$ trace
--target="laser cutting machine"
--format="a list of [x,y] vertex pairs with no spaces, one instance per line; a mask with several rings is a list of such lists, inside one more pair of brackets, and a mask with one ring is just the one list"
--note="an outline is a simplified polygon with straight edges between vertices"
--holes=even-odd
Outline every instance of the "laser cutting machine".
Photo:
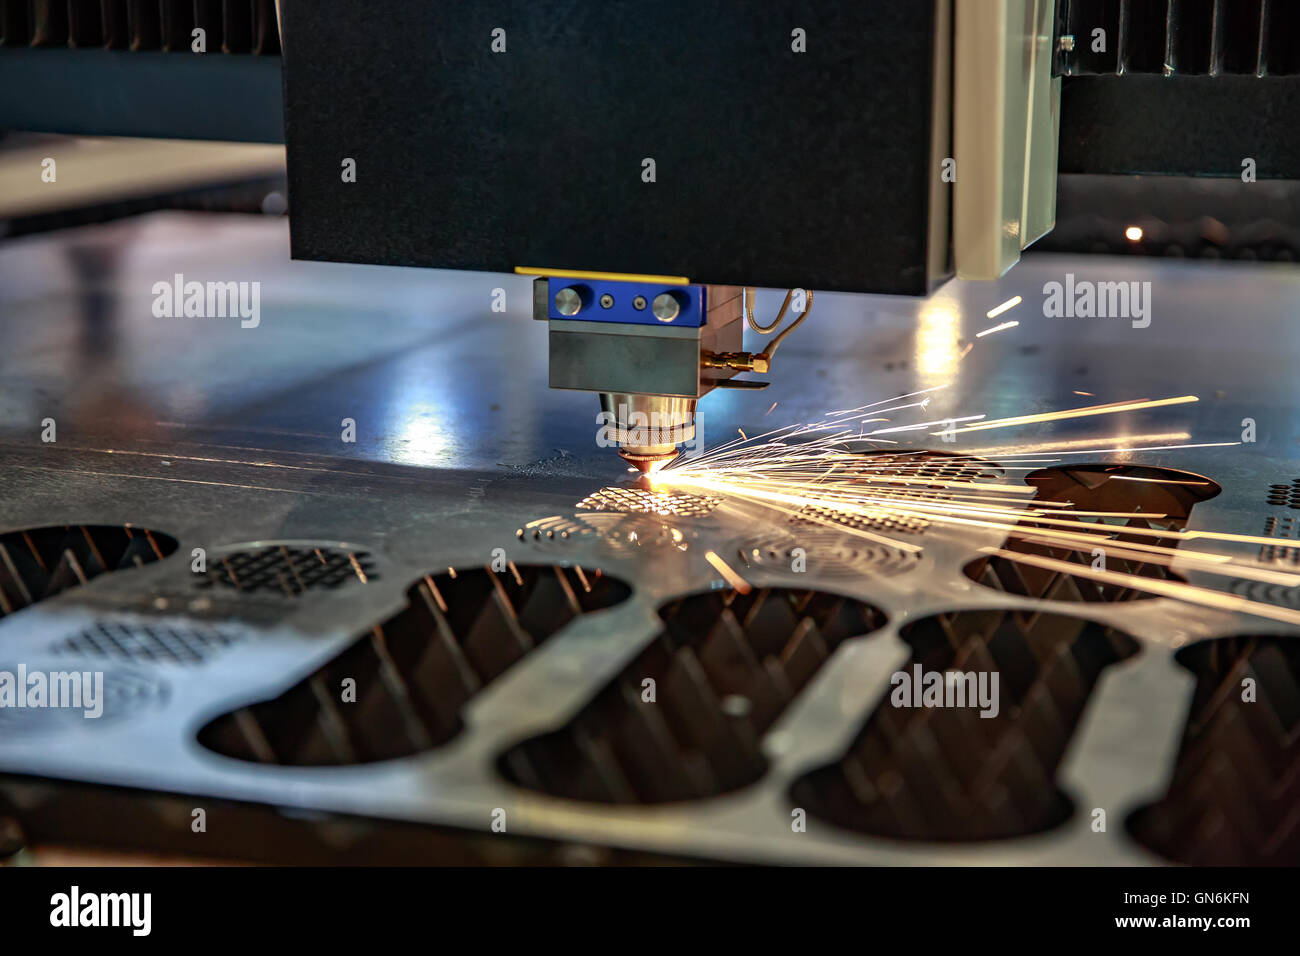
[[[284,8],[286,118],[294,256],[537,274],[535,318],[549,322],[550,387],[596,392],[623,456],[646,470],[692,437],[696,402],[714,389],[763,387],[743,372],[768,373],[775,347],[744,351],[742,329],[776,331],[747,304],[745,289],[758,286],[798,289],[802,321],[805,289],[926,295],[950,276],[988,280],[1004,274],[1055,222],[1058,170],[1188,172],[1236,178],[1247,155],[1272,178],[1294,171],[1284,103],[1295,105],[1294,81],[1277,77],[1294,59],[1283,39],[1290,17],[1276,2],[1246,18],[1220,4],[1115,4],[1014,0],[739,5],[682,1],[568,6],[516,2],[408,5],[382,12],[342,2]],[[1171,136],[1166,128],[1193,116],[1214,128]],[[356,162],[356,181],[341,182],[338,165],[346,158]],[[1083,81],[1062,104],[1062,75]],[[639,434],[637,416],[658,424],[661,434]],[[1162,76],[1147,75],[1155,45]]]
[[[18,161],[22,203],[0,209],[0,410],[0,665],[95,661],[105,672],[105,721],[90,730],[54,715],[0,713],[0,857],[41,840],[296,862],[712,860],[827,863],[1294,862],[1295,629],[1232,610],[1239,597],[1295,610],[1287,565],[1299,562],[1294,442],[1293,262],[1300,254],[1300,4],[1284,0],[552,0],[70,3],[0,2],[0,130],[74,135],[0,151],[0,177]],[[1000,527],[943,528],[924,514],[850,527],[697,495],[610,485],[616,454],[648,473],[700,439],[699,415],[752,430],[775,393],[794,421],[940,385],[991,419],[1149,397],[1118,452],[1081,418],[1023,444],[907,449],[936,433],[894,424],[902,458],[934,496],[972,480],[1104,518],[1144,509],[1149,543],[1209,529],[1275,563],[1206,606],[1144,599],[1122,583],[1095,584],[1087,549],[1026,571]],[[910,749],[874,709],[915,647],[951,663],[958,644],[995,666],[1028,703],[1002,708],[992,810],[962,815],[947,801],[984,768],[971,727],[955,718]],[[150,288],[178,276],[262,283],[260,323],[151,314]],[[1145,323],[1040,314],[1038,290],[1077,274],[1081,281],[1154,281]],[[709,685],[702,668],[682,667],[659,699],[682,719],[658,722],[637,708],[644,668],[703,658],[764,692]],[[197,183],[188,146],[148,138],[259,142],[275,155],[221,155]],[[853,774],[888,751],[897,791],[868,794]],[[1205,570],[1129,555],[1175,591]],[[1263,690],[1259,708],[1216,691],[1250,670]],[[991,313],[1022,328],[965,352]],[[1022,480],[1044,447],[1064,452],[1033,490]],[[190,821],[200,796],[220,836],[201,843]],[[1089,808],[1136,814],[1094,833]],[[131,175],[96,184],[111,151]],[[342,679],[357,678],[357,707],[332,699]],[[58,159],[58,184],[39,180],[44,155]],[[180,214],[210,206],[271,216]],[[1237,446],[1247,416],[1261,441]]]
[[[824,3],[628,2],[570,5],[524,2],[358,4],[329,0],[280,6],[292,243],[296,258],[535,274],[535,317],[549,323],[550,386],[597,393],[611,443],[643,471],[663,461],[694,434],[695,403],[716,388],[762,388],[741,373],[767,373],[776,346],[745,352],[742,330],[777,330],[753,315],[753,286],[799,290],[791,322],[803,320],[810,290],[926,295],[950,276],[992,280],[1055,223],[1058,173],[1135,172],[1237,177],[1246,156],[1261,180],[1296,174],[1294,11],[1272,0],[1244,4],[1027,0]],[[11,125],[127,133],[165,122],[180,134],[259,138],[276,123],[250,102],[243,120],[207,105],[234,73],[187,78],[178,61],[170,77],[190,99],[184,118],[77,101],[86,81],[53,83],[51,63],[13,51],[0,66],[39,90]],[[226,29],[224,50],[278,51],[266,4],[255,4],[251,23],[217,17],[207,6],[163,3],[160,21],[137,11],[102,18],[105,46],[184,50],[194,28]],[[10,39],[42,47],[101,22],[38,2],[28,23],[16,9],[6,13]],[[99,67],[85,50],[70,61],[88,80]]]

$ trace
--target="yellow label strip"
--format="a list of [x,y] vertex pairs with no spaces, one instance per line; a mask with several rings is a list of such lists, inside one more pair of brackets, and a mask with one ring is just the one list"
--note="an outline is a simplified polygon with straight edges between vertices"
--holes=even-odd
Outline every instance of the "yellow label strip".
[[515,274],[536,276],[604,281],[634,282],[671,285],[687,285],[691,282],[687,277],[606,272],[595,272],[537,267],[521,267],[515,267]]

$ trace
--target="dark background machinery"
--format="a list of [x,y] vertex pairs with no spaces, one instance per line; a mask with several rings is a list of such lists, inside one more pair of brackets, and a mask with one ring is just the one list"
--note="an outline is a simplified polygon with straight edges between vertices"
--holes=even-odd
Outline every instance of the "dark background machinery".
[[[807,241],[829,196],[853,212],[853,257],[830,249],[842,285],[874,291],[917,289],[925,203],[919,186],[929,172],[927,115],[935,52],[920,38],[935,22],[931,4],[858,4],[856,26],[905,44],[869,58],[879,65],[842,76],[815,60],[798,75],[787,42],[775,62],[747,16],[743,29],[690,29],[707,18],[700,6],[673,12],[674,35],[645,40],[646,67],[626,89],[580,79],[611,79],[601,60],[616,62],[641,33],[632,26],[636,4],[604,4],[599,28],[626,38],[620,43],[579,43],[577,25],[566,26],[542,4],[518,4],[521,58],[528,36],[572,36],[551,61],[531,64],[582,89],[586,102],[634,97],[615,126],[588,121],[577,107],[535,130],[519,126],[513,152],[534,157],[529,174],[498,183],[514,193],[481,196],[488,205],[466,211],[496,245],[496,260],[431,262],[430,230],[445,229],[448,250],[458,241],[444,196],[428,196],[454,171],[435,162],[448,143],[485,136],[518,105],[518,72],[470,87],[406,99],[409,74],[430,85],[443,73],[428,67],[452,45],[477,51],[485,44],[443,21],[437,5],[289,4],[286,31],[303,30],[303,83],[289,75],[290,142],[304,147],[295,196],[299,255],[337,259],[504,268],[551,262],[563,244],[508,251],[501,246],[523,221],[500,213],[504,201],[546,233],[635,230],[699,244],[750,223],[744,244],[780,261],[790,238]],[[1258,179],[1300,180],[1300,48],[1293,42],[1300,10],[1281,0],[1064,0],[1055,5],[1053,74],[1062,76],[1059,169],[1064,175],[1163,176],[1151,186],[1196,208],[1195,184],[1167,177],[1239,178],[1243,157],[1256,159]],[[9,0],[0,11],[0,130],[286,142],[275,6],[270,0],[242,2]],[[631,149],[635,173],[650,141],[668,169],[693,170],[696,163],[734,163],[740,199],[712,217],[712,192],[698,187],[703,170],[660,180],[652,220],[635,215],[645,196],[610,193],[596,164]],[[842,124],[862,115],[852,169],[796,201],[762,202],[763,174],[831,173],[842,142],[796,126],[798,107],[848,81],[860,84],[853,111],[829,104],[818,118]],[[396,171],[377,152],[378,171],[358,178],[356,208],[330,206],[337,174],[313,179],[310,152],[350,155],[367,131],[409,161]],[[564,182],[547,182],[548,156],[596,173],[554,205],[544,199]],[[719,88],[750,109],[740,115],[680,94],[683,88]],[[400,133],[364,128],[366,90],[372,90]],[[811,276],[745,273],[733,277],[742,284],[821,286]],[[623,269],[721,281],[733,261],[707,273],[691,259],[692,268]],[[712,120],[721,157],[701,155],[701,134],[683,126],[693,118]],[[209,30],[208,55],[186,56],[195,24]],[[1127,189],[1132,215],[1154,214],[1141,190]],[[406,203],[384,195],[385,174],[405,189]],[[772,87],[727,86],[758,74],[770,75]],[[476,4],[484,23],[512,7]],[[1106,29],[1106,53],[1091,51],[1094,28]],[[438,124],[422,120],[441,106],[449,111]],[[361,229],[352,213],[379,217]],[[727,45],[708,46],[715,31]]]

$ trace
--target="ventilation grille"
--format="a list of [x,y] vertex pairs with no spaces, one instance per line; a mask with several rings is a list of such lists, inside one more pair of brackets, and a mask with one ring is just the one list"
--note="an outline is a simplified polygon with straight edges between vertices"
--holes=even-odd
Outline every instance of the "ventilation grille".
[[50,650],[56,654],[66,654],[151,664],[201,665],[241,640],[240,634],[219,629],[173,626],[157,623],[144,624],[110,621],[101,621],[84,631],[55,644]]
[[376,578],[370,554],[364,551],[351,551],[327,547],[270,545],[260,549],[234,552],[220,557],[196,582],[196,588],[211,588],[215,585],[248,594],[267,593],[295,598],[307,591],[332,590],[353,581],[364,583]]
[[[972,561],[964,569],[966,576],[994,590],[1029,597],[1060,601],[1114,603],[1157,596],[1130,584],[1099,579],[1083,569],[1183,583],[1184,579],[1167,568],[1168,557],[1146,549],[1178,547],[1179,538],[1134,532],[1183,530],[1196,503],[1216,496],[1221,490],[1216,483],[1191,473],[1135,466],[1083,465],[1075,467],[1043,469],[1028,476],[1027,482],[1037,487],[1034,504],[1048,502],[1072,506],[1051,510],[1054,519],[1072,519],[1077,512],[1080,525],[1076,528],[1037,524],[1032,518],[1019,521],[1016,532],[1005,543],[1002,549],[1027,556],[1024,560],[1003,556],[989,556]],[[1078,565],[1082,572],[1074,574],[1032,564],[1035,557]],[[1063,531],[1096,534],[1085,543],[1048,537]]]
[[217,718],[199,734],[202,744],[229,757],[262,763],[301,766],[348,765],[409,756],[444,744],[460,730],[459,712],[467,701],[531,650],[579,616],[623,602],[631,592],[625,584],[594,571],[541,565],[513,566],[505,574],[479,569],[423,577],[408,593],[409,607],[376,627],[328,664],[275,700],[257,704]]
[[767,766],[759,748],[761,738],[842,641],[873,631],[883,623],[882,612],[852,599],[821,591],[761,589],[742,595],[734,591],[709,592],[670,603],[659,610],[665,626],[660,636],[561,730],[521,743],[502,757],[502,772],[517,785],[571,799],[600,803],[649,804],[710,797],[760,780]]
[[925,618],[900,630],[914,652],[905,673],[960,672],[985,676],[987,690],[992,691],[991,674],[998,674],[997,715],[981,718],[981,706],[896,707],[891,698],[905,686],[900,683],[888,692],[844,757],[797,780],[792,790],[793,802],[811,815],[852,831],[905,840],[979,841],[1023,836],[1048,830],[1070,817],[1071,802],[1055,783],[1055,774],[1102,669],[1137,652],[1136,642],[1099,624],[1061,615],[1007,611],[966,611]]
[[[1291,0],[1057,0],[1057,75],[1082,75],[1135,73],[1173,75],[1292,75],[1300,73],[1300,45],[1294,40],[1300,32],[1300,5]],[[1104,30],[1104,50],[1094,31]]]
[[1160,802],[1138,811],[1130,821],[1130,830],[1140,842],[1170,860],[1190,865],[1300,865],[1300,640],[1294,637],[1236,637],[1197,644],[1178,653],[1177,660],[1197,676],[1196,692],[1168,792]]
[[274,0],[0,0],[0,46],[25,47],[103,48],[136,51],[191,52],[195,27],[206,31],[206,53],[279,55],[280,47]]
[[129,526],[93,526],[78,525],[24,530],[0,535],[0,618],[86,582],[104,573],[146,565],[170,555],[178,547],[175,539],[160,533]]

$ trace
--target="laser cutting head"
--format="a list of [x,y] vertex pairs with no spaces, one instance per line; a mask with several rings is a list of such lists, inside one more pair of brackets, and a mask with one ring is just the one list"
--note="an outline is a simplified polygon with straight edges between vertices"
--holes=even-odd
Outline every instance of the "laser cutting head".
[[677,457],[680,445],[691,442],[696,436],[695,420],[696,400],[670,396],[600,393],[602,418],[606,423],[605,440],[617,443],[619,455],[644,474],[651,474],[658,468]]
[[716,387],[761,387],[766,384],[732,380],[739,368],[726,364],[725,356],[739,354],[743,337],[744,290],[740,287],[691,285],[676,277],[609,277],[596,274],[568,274],[535,280],[533,317],[548,320],[550,387],[597,392],[601,404],[597,445],[612,448],[645,475],[678,456],[679,446],[695,441],[697,401]]

